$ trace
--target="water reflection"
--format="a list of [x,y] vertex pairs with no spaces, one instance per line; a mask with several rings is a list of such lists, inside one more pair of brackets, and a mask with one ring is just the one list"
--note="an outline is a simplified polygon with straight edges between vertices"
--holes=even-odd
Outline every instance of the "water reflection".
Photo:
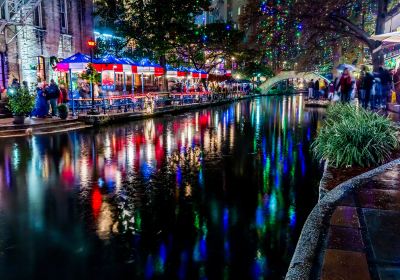
[[49,136],[5,141],[0,144],[0,275],[2,279],[29,277],[101,278],[224,279],[276,279],[282,277],[285,273],[304,221],[317,199],[317,186],[320,170],[309,154],[309,144],[320,122],[321,112],[303,110],[303,96],[277,98],[263,98],[185,114],[141,121],[102,129]]

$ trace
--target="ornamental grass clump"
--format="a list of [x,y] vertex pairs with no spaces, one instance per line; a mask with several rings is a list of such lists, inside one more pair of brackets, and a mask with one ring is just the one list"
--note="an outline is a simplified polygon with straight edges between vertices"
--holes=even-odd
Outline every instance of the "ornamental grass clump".
[[347,104],[337,104],[329,107],[327,113],[327,117],[324,124],[320,130],[316,139],[312,145],[312,149],[317,159],[322,160],[327,160],[331,166],[338,167],[358,166],[365,167],[375,166],[383,163],[388,160],[393,152],[399,148],[399,135],[398,130],[393,122],[388,118],[367,110]]

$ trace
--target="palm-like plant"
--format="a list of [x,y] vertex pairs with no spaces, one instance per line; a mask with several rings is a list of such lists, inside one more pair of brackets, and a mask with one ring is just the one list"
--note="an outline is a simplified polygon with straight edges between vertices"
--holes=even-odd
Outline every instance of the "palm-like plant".
[[367,110],[350,105],[337,104],[330,107],[327,113],[327,118],[317,137],[312,145],[312,149],[316,157],[321,160],[328,160],[330,165],[335,167],[352,166],[370,167],[380,164],[390,158],[392,152],[399,147],[399,139],[398,131],[394,123],[388,118]]

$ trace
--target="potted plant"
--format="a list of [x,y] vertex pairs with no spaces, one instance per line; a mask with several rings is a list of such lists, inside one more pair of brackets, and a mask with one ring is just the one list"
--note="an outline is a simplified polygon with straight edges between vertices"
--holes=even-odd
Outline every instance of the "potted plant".
[[8,108],[12,113],[14,117],[13,124],[24,124],[25,116],[31,113],[34,108],[35,104],[35,96],[30,93],[28,89],[20,87],[21,88],[10,88],[8,91]]
[[58,105],[58,107],[59,117],[64,120],[67,119],[68,115],[68,108],[66,104],[62,104]]

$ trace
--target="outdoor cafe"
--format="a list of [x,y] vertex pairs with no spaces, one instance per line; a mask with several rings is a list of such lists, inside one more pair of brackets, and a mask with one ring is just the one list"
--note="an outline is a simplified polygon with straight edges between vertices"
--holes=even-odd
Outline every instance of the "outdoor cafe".
[[[161,106],[168,104],[183,104],[187,103],[200,102],[207,99],[211,94],[206,87],[208,76],[207,72],[186,68],[174,68],[170,66],[166,67],[167,71],[161,66],[148,60],[143,60],[136,62],[129,58],[118,58],[112,55],[107,55],[98,59],[92,59],[87,55],[78,53],[57,63],[56,70],[60,81],[64,81],[69,90],[69,101],[73,114],[84,112],[92,107],[92,96],[94,99],[94,104],[98,111],[116,110],[121,111],[135,110],[136,108],[152,110],[154,107]],[[87,69],[90,62],[100,76],[98,83],[96,82],[92,85],[81,77]],[[162,91],[164,80],[166,78],[170,91]]]

